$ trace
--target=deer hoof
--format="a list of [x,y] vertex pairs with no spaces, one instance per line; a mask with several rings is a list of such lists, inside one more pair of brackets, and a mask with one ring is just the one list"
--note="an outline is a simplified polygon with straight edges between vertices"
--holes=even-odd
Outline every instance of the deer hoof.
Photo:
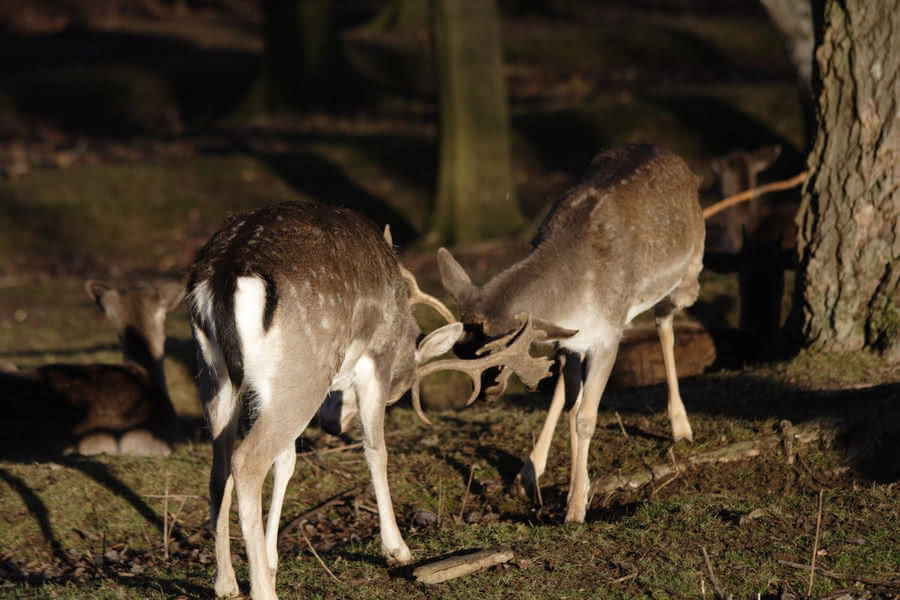
[[673,438],[675,442],[684,441],[693,442],[693,435],[691,427],[689,423],[685,422],[682,426],[673,426]]
[[240,592],[234,576],[232,574],[231,578],[225,577],[217,577],[214,585],[215,593],[217,598],[232,598],[240,596]]
[[411,554],[407,546],[404,544],[392,550],[387,548],[386,546],[382,546],[382,552],[390,566],[397,566],[409,564],[412,560]]
[[539,484],[539,477],[536,472],[533,464],[530,458],[525,461],[515,479],[514,484],[519,495],[531,500],[537,503],[537,492]]

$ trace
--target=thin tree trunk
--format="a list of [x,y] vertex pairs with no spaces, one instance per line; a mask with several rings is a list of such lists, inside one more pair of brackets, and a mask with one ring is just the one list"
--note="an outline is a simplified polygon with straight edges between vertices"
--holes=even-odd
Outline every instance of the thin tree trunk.
[[494,0],[431,0],[431,21],[439,96],[440,138],[437,203],[431,242],[468,242],[514,232],[523,225],[523,219],[515,202],[515,193],[511,170],[508,113],[502,69],[499,23]]
[[809,160],[810,176],[798,216],[802,333],[809,348],[825,351],[879,350],[893,359],[900,359],[900,162],[900,52],[895,52],[900,34],[900,15],[895,0],[826,0],[824,8],[824,34],[816,55],[822,86],[818,104],[819,129]]

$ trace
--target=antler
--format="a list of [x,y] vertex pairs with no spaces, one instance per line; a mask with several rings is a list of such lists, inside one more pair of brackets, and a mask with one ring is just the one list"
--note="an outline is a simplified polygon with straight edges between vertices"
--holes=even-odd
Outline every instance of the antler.
[[413,274],[404,267],[400,266],[400,271],[402,276],[407,282],[409,289],[409,302],[411,307],[414,304],[424,304],[432,307],[449,323],[455,322],[456,320],[451,311],[439,300],[431,295],[421,291]]
[[[409,303],[411,307],[414,304],[424,304],[432,307],[449,323],[457,322],[452,313],[443,303],[433,296],[422,291],[419,287],[414,275],[402,265],[398,265],[402,276],[406,281],[409,287]],[[384,239],[389,246],[393,246],[392,236],[389,224],[384,227],[383,235]]]
[[529,348],[532,342],[546,338],[546,334],[543,330],[535,329],[530,315],[522,313],[515,318],[524,324],[510,333],[486,344],[478,350],[476,359],[445,359],[432,361],[417,368],[411,388],[413,408],[418,416],[427,424],[431,424],[422,410],[420,398],[420,385],[423,378],[435,372],[443,370],[452,370],[462,372],[469,376],[473,383],[473,391],[466,403],[466,407],[473,403],[481,391],[481,374],[490,367],[502,366],[496,384],[487,389],[492,396],[501,394],[510,375],[515,372],[526,385],[531,388],[535,387],[541,379],[549,375],[553,361],[545,357],[534,357],[530,355]]

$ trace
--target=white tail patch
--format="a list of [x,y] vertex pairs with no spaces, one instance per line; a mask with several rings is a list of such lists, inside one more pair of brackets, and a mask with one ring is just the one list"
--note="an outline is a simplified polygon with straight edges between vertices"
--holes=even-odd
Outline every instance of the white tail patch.
[[281,356],[281,333],[279,327],[272,327],[266,332],[263,326],[263,318],[266,302],[265,283],[259,277],[239,277],[237,281],[234,302],[236,328],[241,342],[241,351],[244,369],[244,382],[256,392],[251,412],[257,412],[265,408],[271,397],[271,380],[278,373]]
[[194,313],[200,316],[201,323],[196,324],[203,327],[207,331],[213,334],[213,342],[215,339],[214,322],[212,313],[213,303],[214,299],[208,281],[205,280],[198,283],[190,292],[188,296],[188,303]]

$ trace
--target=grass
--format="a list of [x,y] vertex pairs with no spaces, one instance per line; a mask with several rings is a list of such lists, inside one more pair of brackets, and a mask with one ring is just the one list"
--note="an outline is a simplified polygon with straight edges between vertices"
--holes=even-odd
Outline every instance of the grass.
[[[778,561],[809,564],[816,523],[818,479],[845,462],[839,448],[802,450],[811,471],[787,467],[776,454],[736,464],[692,469],[658,493],[618,494],[603,508],[596,497],[586,525],[559,524],[566,474],[565,440],[556,440],[544,485],[551,510],[543,515],[504,487],[502,479],[510,474],[510,460],[527,449],[527,430],[537,425],[540,415],[511,400],[500,400],[498,405],[435,415],[437,426],[433,432],[416,423],[409,408],[392,409],[388,422],[394,504],[406,539],[418,560],[466,549],[508,547],[515,551],[514,564],[428,589],[409,579],[409,569],[386,569],[379,556],[376,519],[364,512],[354,519],[350,497],[303,525],[321,557],[342,583],[329,579],[294,529],[282,542],[279,592],[285,596],[376,598],[391,594],[407,597],[487,598],[520,597],[698,597],[702,578],[711,590],[702,551],[706,549],[723,588],[740,598],[772,593],[785,583],[803,590],[808,574]],[[0,540],[7,563],[32,572],[30,583],[9,581],[0,591],[2,597],[170,597],[179,593],[208,598],[212,576],[210,539],[206,527],[206,477],[209,451],[203,444],[186,444],[167,460],[105,457],[30,464],[0,463],[0,474],[7,492],[0,496]],[[834,572],[889,579],[900,559],[900,546],[892,533],[900,526],[900,499],[894,486],[836,478],[825,491],[819,564]],[[294,480],[289,488],[283,523],[336,493],[368,482],[368,475],[358,451],[319,454],[302,451]],[[153,497],[162,493],[168,479],[171,492],[188,496],[178,512],[169,561],[162,559],[162,501]],[[665,440],[632,438],[639,451],[615,457],[623,471],[664,454]],[[44,580],[33,573],[35,566],[95,561],[94,571],[70,579]],[[600,427],[591,462],[595,474],[611,468],[609,447],[619,446],[617,429]],[[723,445],[717,420],[697,416],[698,449]],[[482,521],[466,525],[456,521],[472,460],[480,462],[465,514],[480,514]],[[440,525],[421,529],[410,520],[416,509],[437,511],[436,502],[442,502]],[[305,447],[323,449],[341,443],[311,430]],[[819,576],[813,592],[821,596],[842,588],[839,582]],[[137,572],[107,555],[111,549],[136,555]],[[247,582],[239,535],[234,544],[239,580]],[[662,415],[646,415],[652,423],[662,425]],[[741,520],[760,508],[762,516]],[[749,427],[739,439],[753,438]],[[696,450],[677,448],[679,455]],[[600,421],[612,419],[604,410]]]

